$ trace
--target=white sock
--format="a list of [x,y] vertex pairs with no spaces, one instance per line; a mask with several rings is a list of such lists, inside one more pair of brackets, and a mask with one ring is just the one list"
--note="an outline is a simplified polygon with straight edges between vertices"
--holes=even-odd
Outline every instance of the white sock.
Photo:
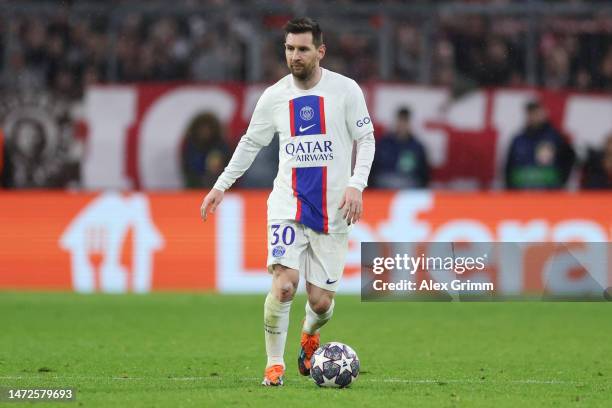
[[335,304],[333,298],[331,304],[327,311],[321,314],[318,314],[313,311],[308,301],[306,301],[305,312],[306,310],[306,315],[303,326],[303,330],[304,332],[312,335],[319,331],[319,329],[329,321],[332,317]]
[[283,358],[289,322],[289,314],[292,301],[285,302],[281,302],[276,299],[274,295],[268,292],[264,306],[264,321],[265,339],[267,358],[267,367],[279,364],[285,367]]

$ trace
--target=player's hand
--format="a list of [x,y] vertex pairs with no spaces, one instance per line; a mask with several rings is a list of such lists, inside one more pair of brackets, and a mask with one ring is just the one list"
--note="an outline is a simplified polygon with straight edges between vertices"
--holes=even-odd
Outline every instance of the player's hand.
[[205,197],[201,206],[201,217],[203,221],[206,221],[209,212],[212,214],[223,199],[224,195],[224,192],[213,188]]
[[360,219],[363,211],[362,195],[361,191],[353,187],[347,187],[342,200],[340,204],[339,209],[343,210],[343,218],[346,219],[348,225],[355,223]]

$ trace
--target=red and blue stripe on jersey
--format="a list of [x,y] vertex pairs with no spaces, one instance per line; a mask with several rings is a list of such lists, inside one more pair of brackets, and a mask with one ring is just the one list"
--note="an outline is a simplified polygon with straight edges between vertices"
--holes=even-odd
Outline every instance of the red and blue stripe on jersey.
[[[293,193],[297,200],[296,221],[317,231],[327,233],[328,229],[327,198],[327,167],[300,167],[292,169],[292,183]],[[289,100],[289,107],[291,136],[301,136],[326,134],[324,98],[319,96],[309,95]]]
[[326,134],[326,128],[324,106],[324,98],[319,96],[309,95],[296,98],[289,101],[290,118],[291,136],[317,135],[322,134]]

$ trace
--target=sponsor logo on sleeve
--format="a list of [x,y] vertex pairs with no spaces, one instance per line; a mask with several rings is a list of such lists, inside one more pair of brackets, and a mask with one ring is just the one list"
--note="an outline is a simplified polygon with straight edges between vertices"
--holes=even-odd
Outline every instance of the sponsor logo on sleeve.
[[371,119],[368,117],[364,117],[364,118],[359,120],[356,122],[356,126],[362,128],[360,127],[364,127],[363,126],[371,123]]

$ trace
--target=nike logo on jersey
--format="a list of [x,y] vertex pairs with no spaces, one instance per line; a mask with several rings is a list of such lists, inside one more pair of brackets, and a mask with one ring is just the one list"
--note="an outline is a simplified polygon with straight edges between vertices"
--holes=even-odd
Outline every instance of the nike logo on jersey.
[[317,124],[313,124],[311,125],[310,125],[306,127],[304,127],[300,126],[299,129],[300,132],[304,132],[309,129],[316,125]]
[[330,281],[332,280],[328,279],[326,281],[327,284],[332,284],[336,282],[338,281],[336,280]]

